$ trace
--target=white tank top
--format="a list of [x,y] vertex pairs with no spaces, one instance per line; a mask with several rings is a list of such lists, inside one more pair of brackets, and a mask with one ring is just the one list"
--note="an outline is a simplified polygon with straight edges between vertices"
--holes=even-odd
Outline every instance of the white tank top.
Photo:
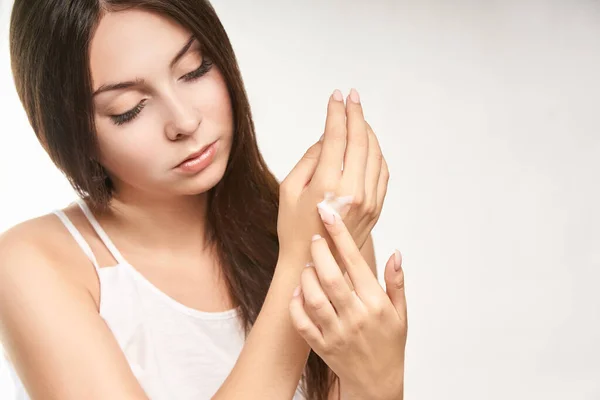
[[[84,201],[78,198],[77,203],[100,238],[117,262],[115,266],[100,268],[90,247],[81,234],[61,210],[54,211],[72,235],[95,268],[100,282],[100,314],[112,331],[127,359],[131,369],[149,398],[153,400],[193,400],[210,399],[222,384],[232,369],[244,344],[245,337],[236,309],[220,312],[202,312],[179,303],[157,288],[126,261],[99,224]],[[14,369],[6,357],[0,357],[0,400],[29,400],[26,392]],[[304,399],[299,386],[292,400]]]

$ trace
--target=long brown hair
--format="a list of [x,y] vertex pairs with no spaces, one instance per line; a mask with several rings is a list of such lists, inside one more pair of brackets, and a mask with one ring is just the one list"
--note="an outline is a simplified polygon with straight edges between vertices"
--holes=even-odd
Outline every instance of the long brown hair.
[[[233,109],[234,131],[231,153],[223,179],[208,192],[208,239],[215,246],[232,299],[240,310],[240,317],[247,333],[256,320],[271,282],[278,257],[277,219],[279,200],[279,183],[269,170],[258,149],[250,107],[238,64],[229,39],[215,11],[209,2],[203,0],[16,0],[11,17],[10,34],[11,66],[17,90],[35,134],[57,167],[63,172],[77,192],[99,210],[108,207],[113,191],[112,183],[98,161],[99,153],[93,116],[92,87],[89,66],[89,47],[92,36],[103,13],[138,8],[162,14],[190,30],[199,40],[205,53],[221,71],[227,84]],[[311,400],[325,400],[335,378],[328,367],[315,353],[311,352],[303,378],[305,394]]]

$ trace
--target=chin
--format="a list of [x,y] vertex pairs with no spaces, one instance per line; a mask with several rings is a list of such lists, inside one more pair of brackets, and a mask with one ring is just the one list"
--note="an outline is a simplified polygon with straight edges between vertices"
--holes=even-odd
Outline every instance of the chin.
[[176,192],[183,195],[196,195],[204,193],[208,191],[217,185],[223,177],[227,166],[227,158],[221,159],[224,157],[218,157],[208,166],[205,169],[193,176],[185,178],[178,182],[177,186],[175,189]]

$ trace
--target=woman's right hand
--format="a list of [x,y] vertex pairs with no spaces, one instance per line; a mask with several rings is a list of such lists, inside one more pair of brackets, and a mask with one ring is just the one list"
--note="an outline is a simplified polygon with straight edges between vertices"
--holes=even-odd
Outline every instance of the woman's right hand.
[[358,93],[353,89],[344,104],[342,93],[336,90],[329,100],[325,130],[322,140],[310,147],[303,157],[280,185],[280,199],[278,221],[278,233],[280,248],[280,257],[290,255],[295,259],[310,260],[310,239],[316,232],[329,239],[317,211],[317,204],[324,200],[326,193],[332,193],[337,196],[352,196],[352,202],[339,213],[359,248],[364,244],[380,215],[387,188],[389,172],[374,132],[364,118],[362,107]]

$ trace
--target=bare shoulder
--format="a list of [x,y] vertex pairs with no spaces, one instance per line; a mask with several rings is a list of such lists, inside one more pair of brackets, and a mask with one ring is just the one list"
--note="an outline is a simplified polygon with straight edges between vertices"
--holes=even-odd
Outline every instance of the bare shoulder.
[[68,283],[86,288],[90,287],[94,272],[88,268],[81,268],[81,263],[89,263],[85,255],[79,249],[68,231],[55,214],[47,214],[20,223],[0,234],[0,293],[10,285],[18,284],[21,289],[31,281],[47,274],[53,274]]
[[[0,235],[0,293],[13,294],[17,291],[22,293],[29,291],[28,288],[36,287],[38,282],[53,275],[53,280],[57,278],[64,282],[72,282],[64,255],[63,245],[65,241],[61,231],[61,223],[55,215],[49,214],[22,222],[12,227]],[[0,294],[0,308],[3,302],[11,300]]]
[[49,265],[57,255],[57,243],[58,224],[53,215],[49,214],[44,216],[25,221],[18,224],[0,234],[0,271],[6,272],[7,269],[13,269],[15,264],[30,264],[31,261],[36,261],[34,265]]

